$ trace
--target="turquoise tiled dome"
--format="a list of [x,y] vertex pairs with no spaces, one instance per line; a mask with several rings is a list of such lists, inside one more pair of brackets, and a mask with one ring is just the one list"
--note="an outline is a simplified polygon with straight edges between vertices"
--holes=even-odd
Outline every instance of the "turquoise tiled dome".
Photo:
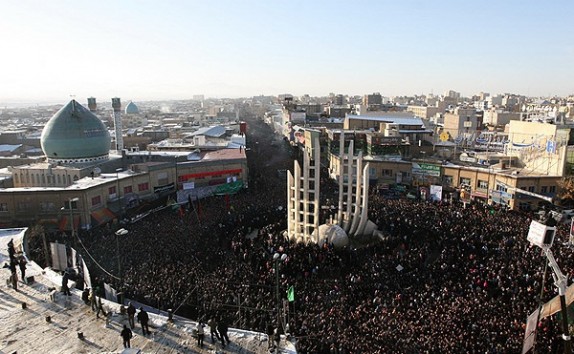
[[61,160],[73,162],[88,162],[109,157],[110,143],[111,139],[108,131],[102,121],[96,116],[84,107],[74,100],[72,100],[58,111],[48,122],[42,131],[41,140],[41,145],[42,149],[49,160]]
[[129,102],[127,106],[125,108],[125,113],[128,114],[137,114],[139,113],[139,109],[135,103],[131,102]]

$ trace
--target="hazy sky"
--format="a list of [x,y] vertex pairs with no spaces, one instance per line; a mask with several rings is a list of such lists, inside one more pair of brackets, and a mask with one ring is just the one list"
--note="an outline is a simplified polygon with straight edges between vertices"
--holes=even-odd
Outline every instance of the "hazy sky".
[[118,95],[123,100],[184,99],[198,93],[208,96],[231,97],[287,93],[323,96],[329,93],[360,94],[379,92],[385,96],[443,92],[450,89],[469,95],[483,91],[493,93],[509,92],[530,95],[565,95],[574,93],[574,1],[507,0],[453,1],[436,0],[400,1],[374,0],[370,1],[268,0],[151,1],[105,0],[80,1],[36,0],[0,1],[0,103],[14,101],[46,101],[65,102],[73,94],[81,101],[92,95],[102,102]]

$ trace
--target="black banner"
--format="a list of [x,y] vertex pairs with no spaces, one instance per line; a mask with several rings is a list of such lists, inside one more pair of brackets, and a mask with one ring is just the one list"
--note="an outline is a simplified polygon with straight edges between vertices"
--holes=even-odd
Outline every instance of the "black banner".
[[154,187],[154,193],[159,193],[171,191],[175,191],[175,184],[173,183],[171,183],[166,185]]

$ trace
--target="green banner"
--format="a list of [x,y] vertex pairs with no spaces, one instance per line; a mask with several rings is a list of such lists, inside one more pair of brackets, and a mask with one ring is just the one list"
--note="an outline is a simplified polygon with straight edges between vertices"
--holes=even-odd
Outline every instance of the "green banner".
[[223,195],[234,194],[240,191],[243,187],[243,181],[239,180],[237,181],[219,185],[216,189],[214,193],[216,195]]
[[295,298],[294,287],[292,286],[291,285],[287,291],[287,298],[289,302],[291,302],[295,301]]
[[440,177],[441,173],[441,167],[442,166],[438,165],[423,163],[412,163],[412,173],[413,175],[424,176],[422,175],[427,176]]

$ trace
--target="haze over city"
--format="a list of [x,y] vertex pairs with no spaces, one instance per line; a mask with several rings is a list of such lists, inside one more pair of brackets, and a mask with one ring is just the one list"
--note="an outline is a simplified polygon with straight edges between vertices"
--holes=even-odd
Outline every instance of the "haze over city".
[[201,1],[98,1],[2,2],[0,6],[3,55],[0,59],[0,105],[18,102],[66,102],[72,94],[78,97],[123,97],[134,100],[185,99],[197,94],[214,97],[240,97],[267,94],[291,93],[297,95],[325,96],[330,92],[360,95],[371,92],[380,92],[386,96],[431,93],[439,94],[451,89],[468,96],[481,91],[493,93],[516,93],[532,96],[568,95],[574,91],[571,84],[574,80],[574,24],[566,15],[574,12],[573,1],[484,1],[479,3],[452,1],[288,1],[221,1],[213,2]]

